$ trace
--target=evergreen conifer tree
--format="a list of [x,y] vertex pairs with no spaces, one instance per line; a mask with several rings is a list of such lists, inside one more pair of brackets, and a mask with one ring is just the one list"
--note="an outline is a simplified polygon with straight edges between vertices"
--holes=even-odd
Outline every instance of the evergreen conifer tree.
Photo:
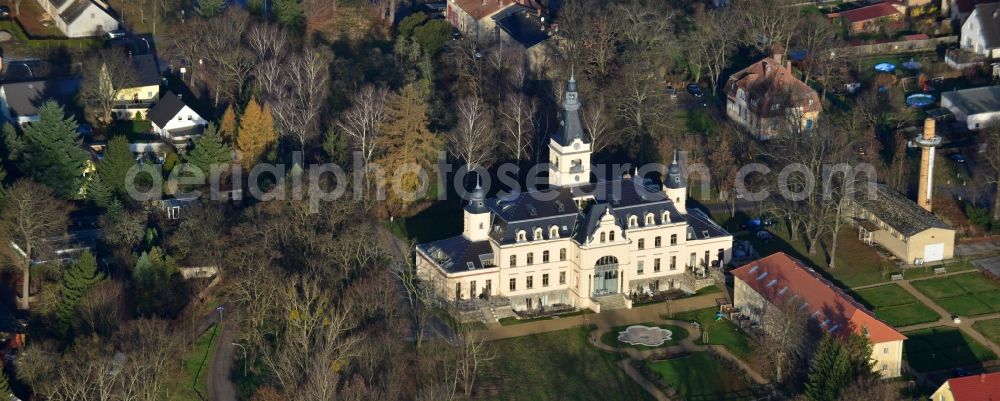
[[811,401],[837,401],[840,391],[848,386],[852,381],[852,369],[850,356],[838,339],[826,334],[820,342],[811,360],[805,391],[806,398]]
[[194,140],[194,148],[184,156],[184,161],[195,166],[201,170],[205,177],[209,177],[211,166],[218,164],[227,163],[232,160],[231,151],[222,141],[217,128],[214,124],[210,124],[203,135]]
[[98,271],[96,257],[88,250],[82,253],[69,267],[63,274],[60,298],[56,311],[57,324],[60,332],[67,333],[76,315],[76,309],[80,301],[93,286],[103,278],[103,274]]
[[78,197],[83,183],[83,171],[89,155],[81,146],[81,140],[77,134],[77,124],[72,118],[65,115],[63,108],[53,101],[48,101],[39,106],[39,120],[26,128],[21,136],[13,140],[14,145],[10,150],[19,149],[18,167],[21,172],[36,181],[52,188],[59,196],[69,199]]
[[127,194],[126,185],[126,178],[129,170],[136,164],[135,157],[130,148],[128,140],[123,136],[116,136],[110,140],[103,159],[97,164],[96,168],[97,174],[110,191],[116,196],[124,198]]

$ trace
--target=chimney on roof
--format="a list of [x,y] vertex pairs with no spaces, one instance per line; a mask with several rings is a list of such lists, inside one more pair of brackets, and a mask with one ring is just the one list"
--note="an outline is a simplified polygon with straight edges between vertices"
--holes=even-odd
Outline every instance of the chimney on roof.
[[771,56],[780,66],[782,63],[785,51],[783,47],[779,44],[775,45],[772,49],[772,54]]

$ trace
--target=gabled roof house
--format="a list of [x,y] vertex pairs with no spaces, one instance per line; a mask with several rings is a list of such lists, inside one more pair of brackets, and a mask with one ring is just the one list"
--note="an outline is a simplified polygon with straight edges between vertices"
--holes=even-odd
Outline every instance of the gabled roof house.
[[867,337],[872,346],[872,359],[875,363],[875,369],[884,377],[900,377],[902,365],[902,346],[907,337],[882,321],[838,287],[800,261],[784,253],[779,252],[732,270],[734,281],[733,306],[739,313],[760,325],[766,333],[776,320],[787,318],[781,312],[788,302],[809,316],[809,326],[815,334],[827,333],[837,338],[853,332]]
[[208,122],[183,101],[182,97],[168,90],[150,110],[147,115],[155,132],[165,139],[177,143],[183,143],[192,138],[200,135]]
[[118,30],[120,25],[118,20],[111,10],[108,4],[98,0],[38,0],[47,13],[51,15],[56,27],[66,36],[72,38],[98,36],[106,32]]
[[727,116],[749,130],[760,139],[767,139],[779,134],[791,124],[798,124],[800,129],[812,129],[822,109],[818,93],[796,77],[790,63],[784,61],[784,51],[779,47],[774,50],[770,56],[730,76],[724,88],[727,99]]

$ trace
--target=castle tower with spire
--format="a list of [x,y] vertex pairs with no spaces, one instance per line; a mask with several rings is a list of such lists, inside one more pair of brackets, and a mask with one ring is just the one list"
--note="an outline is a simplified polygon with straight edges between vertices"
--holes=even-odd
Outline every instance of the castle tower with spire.
[[567,82],[562,117],[558,131],[551,139],[549,145],[549,184],[554,186],[565,187],[587,184],[590,180],[591,144],[583,129],[580,114],[580,101],[575,76],[571,74],[570,78]]
[[477,184],[469,199],[469,203],[464,207],[464,226],[463,235],[470,241],[485,241],[488,237],[491,213],[486,204],[486,198],[485,193],[477,177]]
[[686,206],[687,190],[685,180],[677,158],[677,153],[675,150],[672,162],[668,169],[666,178],[663,183],[663,189],[665,194],[673,203],[680,213],[686,213]]

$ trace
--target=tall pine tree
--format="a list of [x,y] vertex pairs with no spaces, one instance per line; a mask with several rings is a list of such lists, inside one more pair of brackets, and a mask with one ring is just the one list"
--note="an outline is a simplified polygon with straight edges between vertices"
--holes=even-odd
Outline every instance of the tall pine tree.
[[[415,85],[407,85],[397,94],[393,95],[386,106],[385,113],[386,117],[381,129],[384,134],[382,140],[385,150],[382,156],[376,161],[386,173],[389,180],[394,185],[389,185],[387,204],[391,213],[398,216],[406,213],[410,205],[417,200],[416,196],[421,184],[418,172],[406,170],[411,166],[421,166],[426,170],[431,164],[436,151],[440,148],[440,140],[428,129],[427,102]],[[395,185],[397,178],[400,185]]]
[[59,331],[65,335],[69,330],[73,321],[76,317],[76,311],[81,299],[87,294],[93,286],[103,278],[103,274],[98,271],[96,257],[88,250],[82,253],[69,267],[64,273],[61,284],[60,300],[56,310],[56,317]]
[[39,120],[24,129],[23,134],[13,140],[11,150],[19,150],[17,165],[22,174],[30,177],[35,181],[50,187],[61,197],[69,199],[77,198],[84,182],[83,171],[89,155],[81,146],[81,140],[77,134],[77,124],[72,118],[65,115],[63,108],[53,101],[47,101],[39,107]]
[[103,159],[97,164],[96,169],[97,174],[110,191],[120,199],[124,199],[127,194],[126,179],[129,170],[136,164],[135,157],[132,152],[128,140],[123,136],[116,136],[111,139],[105,152]]
[[236,147],[240,154],[240,163],[244,168],[249,169],[262,159],[277,140],[277,135],[270,107],[267,103],[261,104],[252,99],[248,104],[244,112],[239,125]]
[[230,149],[223,143],[215,124],[210,124],[202,136],[194,140],[194,148],[184,156],[184,161],[195,166],[201,170],[205,177],[209,177],[212,165],[227,163],[231,161],[232,157]]
[[218,128],[220,136],[223,138],[224,142],[230,145],[234,143],[237,131],[237,120],[233,105],[229,105],[223,115]]
[[852,369],[850,355],[839,340],[825,333],[812,357],[805,389],[805,397],[811,401],[837,401],[841,390],[847,387],[852,381]]

